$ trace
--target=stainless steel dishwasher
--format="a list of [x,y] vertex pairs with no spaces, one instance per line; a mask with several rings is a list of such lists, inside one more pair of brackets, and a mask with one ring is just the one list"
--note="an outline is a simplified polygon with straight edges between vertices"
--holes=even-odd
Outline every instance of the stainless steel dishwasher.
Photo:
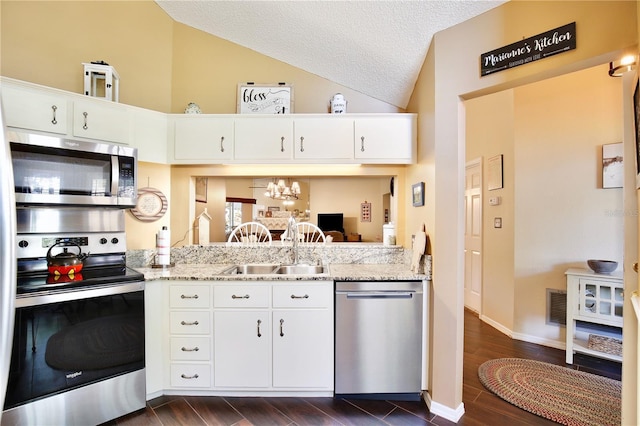
[[362,397],[374,399],[419,400],[421,392],[422,361],[423,309],[423,285],[421,281],[384,281],[378,282],[336,281],[335,308],[335,396]]

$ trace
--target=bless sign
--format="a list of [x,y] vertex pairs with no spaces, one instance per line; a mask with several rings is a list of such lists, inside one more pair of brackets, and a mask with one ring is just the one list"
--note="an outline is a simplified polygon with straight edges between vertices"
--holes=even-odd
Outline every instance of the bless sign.
[[486,53],[482,54],[480,58],[481,62],[481,76],[484,76],[511,68],[571,50],[576,49],[576,23],[574,22],[563,26],[509,45]]

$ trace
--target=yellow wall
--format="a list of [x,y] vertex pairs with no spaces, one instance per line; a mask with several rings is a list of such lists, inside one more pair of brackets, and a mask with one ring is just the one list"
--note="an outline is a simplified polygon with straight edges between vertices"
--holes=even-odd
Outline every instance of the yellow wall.
[[[430,237],[434,256],[433,294],[431,310],[432,322],[439,325],[432,330],[432,347],[439,349],[432,354],[431,395],[437,409],[450,410],[456,415],[462,409],[463,297],[463,187],[465,155],[464,112],[461,98],[471,98],[603,63],[615,58],[623,51],[635,51],[637,42],[636,2],[588,1],[546,2],[512,1],[500,7],[437,34],[434,40],[407,111],[419,113],[419,163],[406,172],[410,175],[433,172],[434,211],[429,221],[436,224]],[[574,21],[577,27],[577,49],[523,66],[484,77],[479,76],[479,54]],[[418,226],[416,218],[407,215],[407,228]]]
[[[514,234],[517,221],[514,215],[515,196],[518,188],[514,185],[514,175],[516,168],[514,161],[514,116],[515,112],[513,90],[506,90],[494,94],[465,101],[466,162],[479,158],[483,160],[483,175],[482,200],[483,204],[482,247],[483,256],[482,271],[482,304],[480,314],[485,318],[491,320],[492,324],[501,326],[502,330],[513,330],[515,305],[514,300]],[[503,189],[487,191],[488,174],[487,159],[499,154],[503,154],[503,172],[504,182]],[[497,206],[489,206],[489,197],[501,196],[501,204]],[[502,217],[502,228],[497,229],[492,226],[494,217]]]
[[126,2],[122,1],[11,1],[3,0],[0,4],[2,9],[0,70],[2,75],[77,93],[83,93],[83,63],[102,60],[114,67],[120,76],[120,102],[163,112],[170,112],[171,102],[173,21],[151,0]]

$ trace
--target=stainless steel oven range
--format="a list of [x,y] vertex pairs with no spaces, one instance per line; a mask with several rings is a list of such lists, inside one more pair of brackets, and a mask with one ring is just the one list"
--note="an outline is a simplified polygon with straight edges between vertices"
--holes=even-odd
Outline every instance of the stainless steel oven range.
[[[18,268],[15,324],[9,381],[2,419],[2,425],[44,424],[79,425],[99,424],[145,407],[144,310],[144,280],[141,274],[127,267],[125,262],[126,244],[124,229],[124,210],[110,208],[24,206],[17,207],[17,246]],[[80,252],[87,254],[79,271],[66,274],[50,273],[47,265],[62,252],[64,258]]]

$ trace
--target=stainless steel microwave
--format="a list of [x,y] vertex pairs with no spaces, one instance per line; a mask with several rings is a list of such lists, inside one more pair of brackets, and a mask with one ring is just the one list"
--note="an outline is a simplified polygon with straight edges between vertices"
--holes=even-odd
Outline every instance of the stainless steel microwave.
[[124,208],[134,207],[137,200],[137,149],[119,145],[73,140],[58,137],[10,131],[8,135],[12,158],[15,188],[16,205],[61,205],[76,206],[87,205]]

